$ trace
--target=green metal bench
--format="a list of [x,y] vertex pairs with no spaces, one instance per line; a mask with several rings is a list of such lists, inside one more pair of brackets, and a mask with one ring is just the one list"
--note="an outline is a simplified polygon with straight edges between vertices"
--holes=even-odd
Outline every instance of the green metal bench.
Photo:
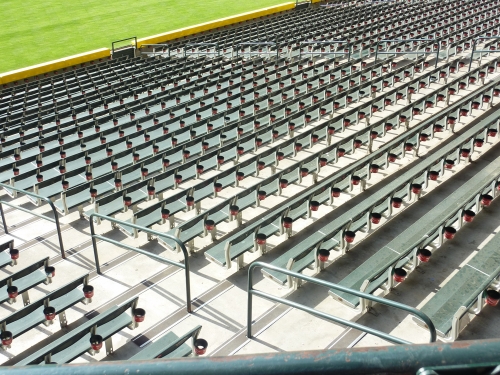
[[[11,304],[15,302],[18,294],[22,295],[24,305],[30,304],[29,295],[29,289],[42,283],[48,284],[52,282],[51,278],[52,278],[54,272],[53,267],[49,267],[49,256],[18,271],[12,275],[6,277],[0,281],[0,304],[7,301]],[[40,270],[41,266],[45,269]]]
[[[175,358],[180,358],[190,356],[193,352],[193,348],[195,348],[195,343],[201,330],[202,326],[199,325],[180,337],[170,331],[154,342],[148,345],[138,353],[128,360],[146,360],[158,358],[170,359]],[[191,345],[187,345],[186,342],[191,338]]]
[[[314,248],[333,249],[336,244],[330,242],[322,243],[336,236],[341,251],[345,252],[348,246],[343,239],[343,233],[348,230],[356,231],[363,227],[363,219],[366,226],[370,230],[370,221],[369,214],[375,210],[388,211],[386,215],[391,216],[391,199],[395,197],[402,198],[407,195],[411,194],[411,184],[420,183],[424,189],[427,185],[427,173],[432,170],[442,173],[445,159],[456,159],[460,148],[465,144],[472,143],[473,138],[487,129],[489,125],[497,120],[497,115],[491,114],[445,147],[441,149],[431,158],[427,158],[394,181],[391,185],[377,191],[364,201],[354,208],[336,218],[326,226],[292,247],[284,254],[275,260],[272,264],[281,267],[286,267],[291,260],[304,259],[304,253]],[[375,154],[383,150],[396,154],[400,153],[404,156],[405,150],[396,150],[395,146],[402,141],[403,145],[411,138],[405,133],[378,150]],[[434,125],[437,121],[434,116],[409,131],[415,133],[418,142],[418,129],[424,129]],[[265,275],[282,284],[289,281],[284,275],[268,273],[264,270]],[[459,108],[473,99],[466,97],[453,105]],[[363,159],[348,167],[349,171],[359,169],[363,163]],[[322,181],[318,184],[319,188],[338,174],[334,174],[331,178]],[[446,119],[447,113],[440,113],[436,117]],[[496,87],[497,83],[490,83],[491,87]],[[345,169],[343,175],[351,175]],[[368,215],[365,220],[360,215]],[[454,110],[452,105],[448,111]],[[345,184],[344,180],[339,185]],[[311,262],[315,261],[310,256]],[[476,92],[473,97],[477,96]]]
[[[470,320],[469,314],[478,314],[484,306],[485,302],[486,292],[490,287],[495,290],[499,288],[498,279],[500,272],[500,234],[496,234],[493,238],[436,293],[420,310],[431,318],[436,327],[437,333],[446,341],[453,341],[457,339],[460,332]],[[413,318],[417,324],[422,325],[422,321]]]
[[[0,321],[0,325],[2,333],[8,331],[13,339],[29,331],[42,323],[48,326],[53,323],[54,316],[59,315],[60,326],[63,328],[67,326],[67,321],[65,311],[79,302],[90,303],[93,293],[93,288],[87,284],[89,275],[87,274],[49,293],[40,299],[32,303],[4,318]],[[84,286],[84,290],[76,289],[80,286]],[[55,310],[46,311],[50,307]]]
[[[67,209],[80,205],[86,201],[86,197],[82,194],[72,194],[71,192],[63,193],[61,200],[55,201],[59,211],[65,213],[69,210]],[[150,164],[155,164],[154,162],[147,160],[144,161],[146,167],[147,165],[150,170],[151,168]],[[65,194],[68,196],[72,196],[72,202],[65,202]],[[101,188],[94,186],[98,190],[99,194],[101,194]],[[186,149],[190,149],[189,143],[185,145]],[[124,177],[121,179],[127,183],[128,179]],[[127,170],[124,170],[125,175],[128,175]],[[159,159],[155,163],[159,165]],[[79,189],[81,193],[84,190]],[[123,163],[119,162],[119,166]],[[81,212],[81,205],[79,208]],[[107,189],[103,189],[102,191],[104,191]],[[138,149],[142,147],[141,145]],[[132,169],[136,169],[132,167]],[[190,143],[192,142],[187,142]]]
[[[190,191],[182,191],[164,200],[161,200],[147,208],[137,212],[129,219],[125,222],[147,227],[159,222],[163,222],[162,217],[161,210],[168,207],[169,213],[169,220],[171,226],[174,222],[174,215],[189,208],[186,203],[186,199]],[[118,228],[128,235],[137,238],[138,234],[138,229],[123,225],[118,225]]]
[[[395,269],[403,269],[408,272],[413,271],[418,264],[418,252],[437,238],[439,247],[443,242],[443,235],[445,228],[454,225],[461,229],[463,212],[475,206],[476,213],[481,210],[480,199],[483,194],[495,194],[495,186],[499,176],[498,165],[500,158],[498,158],[474,176],[397,237],[371,257],[339,283],[340,285],[368,293],[372,293],[381,288],[388,292],[395,286],[393,274]],[[362,312],[369,306],[367,302],[351,294],[330,290],[330,294],[337,300],[355,309],[360,303]]]
[[[93,354],[99,351],[104,341],[106,348],[106,355],[113,354],[112,336],[126,327],[133,329],[137,324],[134,320],[134,311],[138,310],[137,308],[138,296],[121,305],[113,307],[98,315],[56,340],[14,365],[16,366],[24,366],[28,365],[57,363],[59,364],[71,362],[86,352]],[[93,340],[96,346],[91,345],[91,337]],[[95,336],[100,336],[98,341]],[[127,313],[130,309],[131,314]]]
[[94,208],[84,212],[84,216],[88,217],[94,212],[109,216],[112,216],[119,212],[124,211],[128,209],[124,202],[124,198],[127,197],[131,199],[131,208],[135,213],[137,203],[145,199],[148,195],[147,187],[149,186],[149,181],[143,181],[131,186],[126,189],[117,191],[103,198],[94,202]]

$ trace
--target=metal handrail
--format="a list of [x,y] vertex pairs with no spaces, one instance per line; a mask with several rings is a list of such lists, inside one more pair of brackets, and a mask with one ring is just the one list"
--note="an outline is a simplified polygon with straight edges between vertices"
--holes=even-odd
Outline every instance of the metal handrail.
[[249,265],[248,276],[248,285],[247,292],[248,296],[247,317],[247,337],[252,338],[252,297],[254,294],[263,298],[290,306],[327,320],[336,322],[382,338],[393,343],[404,344],[412,344],[407,341],[363,325],[328,314],[298,303],[283,298],[277,297],[261,291],[253,289],[253,276],[252,272],[254,268],[268,269],[278,272],[325,287],[334,289],[376,302],[406,311],[419,318],[426,323],[430,333],[430,342],[436,342],[436,330],[434,324],[427,315],[416,309],[406,305],[349,288],[285,269],[262,262],[256,262]]
[[499,339],[490,340],[472,340],[455,343],[439,343],[405,346],[397,345],[369,347],[339,348],[328,350],[283,351],[261,354],[246,354],[223,357],[211,356],[167,359],[162,358],[140,361],[121,360],[113,361],[97,361],[86,363],[15,367],[5,368],[9,375],[92,375],[100,374],[117,375],[138,373],[154,375],[175,374],[206,374],[229,375],[239,374],[254,375],[283,375],[296,374],[319,375],[334,373],[340,375],[378,374],[382,373],[399,374],[415,374],[422,367],[429,368],[451,364],[456,365],[455,370],[473,369],[474,365],[485,363],[500,364],[498,357]]
[[[160,55],[164,54],[163,50],[161,53],[156,52],[156,48],[168,49],[168,57],[170,57],[171,53],[170,45],[166,44],[142,44],[139,48],[139,52],[140,54],[144,54],[156,56],[157,54],[161,54]],[[142,52],[141,49],[143,48],[147,48],[149,47],[153,47],[153,52]]]
[[[211,54],[215,55],[220,56],[220,49],[218,43],[187,43],[183,48],[184,56],[185,58],[187,54],[186,49],[189,48],[204,46],[211,47],[209,46],[214,46],[216,52],[210,53],[212,52],[206,52],[204,53],[208,55]],[[191,53],[190,54],[198,53],[199,55],[200,51]]]
[[[436,54],[435,68],[437,68],[439,58],[440,48],[440,44],[438,40],[434,39],[396,39],[392,40],[386,39],[388,40],[382,40],[377,42],[376,46],[375,55],[375,62],[379,54],[400,55],[405,55],[414,54],[418,55],[422,54],[423,55]],[[380,43],[389,42],[416,42],[414,41],[429,42],[437,42],[438,48],[437,46],[437,51],[433,52],[415,52],[411,51],[399,52],[393,51],[395,52],[379,52],[379,48]]]
[[134,44],[133,45],[136,50],[137,48],[137,37],[135,36],[133,37],[131,37],[116,41],[113,41],[112,44],[112,55],[114,54],[115,50],[115,44],[121,42],[129,40],[134,40]]
[[38,217],[42,218],[48,221],[55,223],[57,231],[61,254],[62,259],[66,259],[63,243],[58,214],[54,204],[51,199],[20,189],[14,187],[0,182],[0,187],[6,188],[38,199],[47,202],[50,206],[54,214],[54,219],[13,204],[0,199],[0,213],[2,220],[5,234],[9,233],[3,209],[3,205],[11,207]]
[[464,374],[466,370],[468,374],[469,373],[489,375],[492,375],[500,373],[500,362],[496,361],[496,362],[481,363],[463,364],[452,364],[440,366],[430,367],[422,367],[417,371],[416,375],[443,375]]
[[482,37],[478,37],[473,40],[473,44],[470,61],[469,63],[469,67],[468,71],[470,71],[472,66],[473,58],[474,54],[477,53],[483,53],[490,52],[488,53],[500,52],[500,50],[476,50],[476,45],[479,40],[499,39],[500,39],[500,36],[493,36],[489,37],[486,36]]
[[[190,278],[189,257],[188,252],[183,242],[177,238],[166,233],[162,233],[142,226],[120,220],[105,215],[94,213],[89,216],[91,236],[97,274],[103,274],[101,272],[96,239],[121,247],[128,250],[136,252],[154,259],[160,262],[169,264],[181,268],[185,270],[186,294],[186,304],[188,313],[192,312],[190,284]],[[177,262],[151,253],[143,250],[108,238],[97,234],[95,234],[94,222],[93,217],[95,217],[115,223],[138,229],[146,233],[171,239],[177,243],[183,252],[184,258],[184,263]]]
[[[348,61],[350,61],[352,49],[349,45],[347,40],[324,40],[320,41],[306,41],[299,43],[299,58],[302,58],[302,46],[306,45],[323,44],[341,44],[345,43],[348,50],[347,55],[348,53]],[[314,54],[321,55],[344,55],[347,53],[343,51],[344,52],[322,52],[316,53]],[[308,51],[311,55],[312,57],[313,52],[309,51]]]
[[[271,54],[269,51],[269,47],[271,46],[275,46],[276,48],[276,57],[278,60],[279,56],[279,50],[276,42],[244,42],[242,43],[238,43],[236,46],[236,57],[239,57],[240,51],[240,47],[243,46],[256,46],[260,45],[263,46],[267,46],[268,48],[268,52],[265,52],[269,55]],[[241,54],[252,54],[253,52],[251,51],[249,52],[241,52]]]

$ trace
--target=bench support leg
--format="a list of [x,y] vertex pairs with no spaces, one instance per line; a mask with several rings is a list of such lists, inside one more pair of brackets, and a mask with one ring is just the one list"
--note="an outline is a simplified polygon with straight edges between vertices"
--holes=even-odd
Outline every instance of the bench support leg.
[[105,340],[105,342],[106,354],[109,355],[113,353],[114,351],[112,341],[112,337],[110,336],[109,338]]
[[66,315],[64,310],[63,312],[59,313],[59,315],[60,327],[63,328],[67,326],[67,320]]
[[22,293],[22,297],[24,306],[26,306],[30,304],[30,300],[28,291],[26,291]]
[[[360,309],[362,313],[368,311],[371,306],[371,301],[364,298],[360,298]],[[370,282],[369,280],[365,280],[360,288],[361,293],[362,292],[366,292],[366,288],[367,289]]]
[[470,309],[470,311],[477,315],[478,314],[479,314],[482,309],[484,302],[483,293],[481,293],[477,298],[475,307]]
[[262,244],[264,245],[257,245],[261,255],[265,255],[266,253],[266,244]]
[[241,255],[236,258],[238,269],[239,270],[240,270],[244,269],[243,254]]
[[217,228],[215,225],[214,228],[211,230],[210,231],[211,241],[214,242],[215,242],[217,238],[216,239],[217,232]]
[[168,219],[170,229],[173,229],[175,226],[175,220],[174,215],[170,215]]
[[467,312],[467,308],[465,306],[461,306],[457,311],[454,316],[452,322],[452,327],[449,336],[448,336],[443,340],[449,342],[454,341],[457,339],[460,332],[460,321],[463,315]]

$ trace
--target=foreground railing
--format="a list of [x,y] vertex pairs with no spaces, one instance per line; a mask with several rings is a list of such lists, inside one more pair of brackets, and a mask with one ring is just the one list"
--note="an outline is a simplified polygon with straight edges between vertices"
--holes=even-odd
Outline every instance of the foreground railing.
[[[489,340],[463,341],[455,343],[438,343],[418,345],[399,345],[383,347],[325,350],[319,351],[285,352],[224,357],[202,357],[170,360],[158,359],[143,361],[134,361],[92,362],[81,364],[34,366],[5,369],[11,375],[112,375],[135,374],[162,375],[166,374],[185,375],[190,374],[213,375],[267,375],[302,374],[313,375],[328,374],[345,375],[390,373],[391,375],[414,374],[422,368],[433,368],[437,366],[454,366],[454,369],[470,369],[476,364],[499,364],[500,339]],[[439,370],[433,370],[440,374]]]

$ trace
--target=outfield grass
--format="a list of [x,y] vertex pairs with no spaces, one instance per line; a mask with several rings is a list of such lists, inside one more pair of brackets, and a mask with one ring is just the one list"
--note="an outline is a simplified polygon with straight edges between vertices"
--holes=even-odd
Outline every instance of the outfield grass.
[[103,47],[111,47],[112,41],[134,36],[140,38],[269,6],[285,3],[290,0],[157,0],[57,0],[2,0],[0,10],[0,48],[1,52],[0,73]]

